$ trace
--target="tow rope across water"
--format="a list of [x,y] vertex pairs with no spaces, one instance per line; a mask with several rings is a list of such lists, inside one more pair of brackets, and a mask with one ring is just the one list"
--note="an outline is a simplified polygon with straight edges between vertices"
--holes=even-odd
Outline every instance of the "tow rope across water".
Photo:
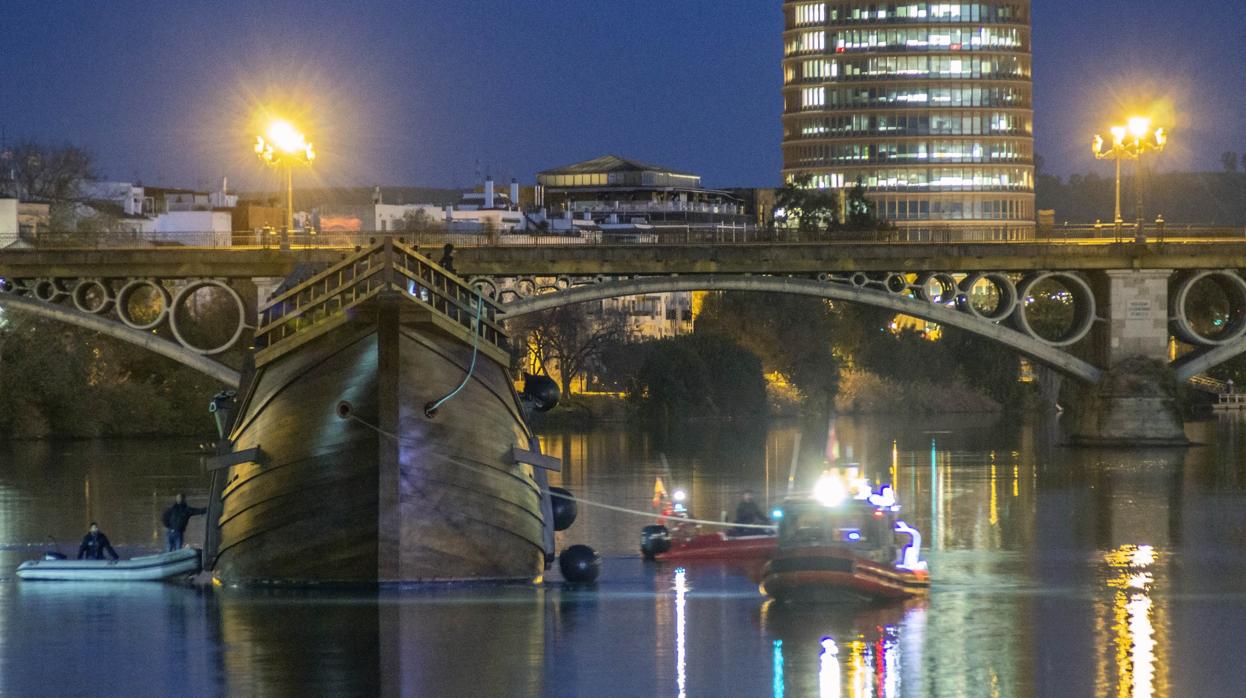
[[[675,515],[658,514],[651,511],[638,510],[589,500],[549,490],[538,490],[544,494],[589,506],[645,518],[670,520],[708,526],[736,529],[765,530],[773,530],[775,525],[746,524],[688,518]],[[352,413],[347,413],[346,418],[353,420],[382,435],[401,443],[407,440],[363,419]]]
[[640,510],[631,509],[584,499],[548,490],[542,491],[552,496],[590,506],[651,519],[655,518],[672,520],[703,525],[730,528],[765,530],[772,530],[775,525],[742,524],[726,522],[687,518],[674,515],[657,514]]

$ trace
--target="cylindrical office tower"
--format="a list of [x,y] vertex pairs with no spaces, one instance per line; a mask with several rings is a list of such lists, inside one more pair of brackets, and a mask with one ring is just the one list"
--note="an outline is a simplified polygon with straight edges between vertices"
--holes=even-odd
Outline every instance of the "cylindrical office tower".
[[1035,226],[1030,10],[1029,0],[964,3],[889,2],[818,2],[784,1],[785,22],[783,180],[809,175],[813,187],[847,190],[860,180],[880,217],[898,226],[901,240],[1013,240],[1033,238]]

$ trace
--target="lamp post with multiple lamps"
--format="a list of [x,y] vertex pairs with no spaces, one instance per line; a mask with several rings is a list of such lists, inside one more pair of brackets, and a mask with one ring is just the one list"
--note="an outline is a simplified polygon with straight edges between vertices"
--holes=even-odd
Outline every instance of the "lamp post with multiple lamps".
[[1115,198],[1115,213],[1114,222],[1115,234],[1119,239],[1123,222],[1121,206],[1121,160],[1128,159],[1137,161],[1135,189],[1136,197],[1136,216],[1137,236],[1142,239],[1144,221],[1142,187],[1143,171],[1142,156],[1147,152],[1163,152],[1167,142],[1167,134],[1163,128],[1152,129],[1152,121],[1145,117],[1133,117],[1128,120],[1126,125],[1111,127],[1112,143],[1109,148],[1101,135],[1095,135],[1092,145],[1092,151],[1096,159],[1113,159],[1116,163]]
[[269,165],[284,167],[286,174],[286,210],[284,231],[286,235],[294,229],[292,175],[293,167],[299,163],[310,164],[316,157],[312,144],[288,122],[283,120],[275,120],[268,126],[265,136],[257,136],[254,150],[260,160]]

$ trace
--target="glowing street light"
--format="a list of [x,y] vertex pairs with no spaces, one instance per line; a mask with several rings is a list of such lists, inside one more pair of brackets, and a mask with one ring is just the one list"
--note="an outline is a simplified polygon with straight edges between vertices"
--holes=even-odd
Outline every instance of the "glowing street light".
[[260,160],[269,165],[285,167],[286,173],[287,195],[286,218],[286,231],[293,230],[293,204],[292,171],[294,165],[299,163],[310,164],[316,157],[312,144],[288,121],[278,119],[269,124],[264,136],[257,136],[254,150]]
[[1167,134],[1163,128],[1152,128],[1152,122],[1148,117],[1136,116],[1128,119],[1124,126],[1115,126],[1111,128],[1112,142],[1110,148],[1099,134],[1093,138],[1092,151],[1096,159],[1111,159],[1116,161],[1115,217],[1114,224],[1118,238],[1122,224],[1122,218],[1120,194],[1121,188],[1121,159],[1137,160],[1136,188],[1136,223],[1138,236],[1142,236],[1144,220],[1142,193],[1143,154],[1149,151],[1162,152],[1167,144]]

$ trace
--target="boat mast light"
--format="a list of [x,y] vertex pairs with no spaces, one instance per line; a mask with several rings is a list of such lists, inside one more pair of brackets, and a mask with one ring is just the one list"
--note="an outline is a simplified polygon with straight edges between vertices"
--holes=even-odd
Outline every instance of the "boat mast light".
[[815,485],[813,492],[814,499],[824,506],[829,507],[837,507],[847,499],[848,493],[841,478],[832,474],[822,475]]

